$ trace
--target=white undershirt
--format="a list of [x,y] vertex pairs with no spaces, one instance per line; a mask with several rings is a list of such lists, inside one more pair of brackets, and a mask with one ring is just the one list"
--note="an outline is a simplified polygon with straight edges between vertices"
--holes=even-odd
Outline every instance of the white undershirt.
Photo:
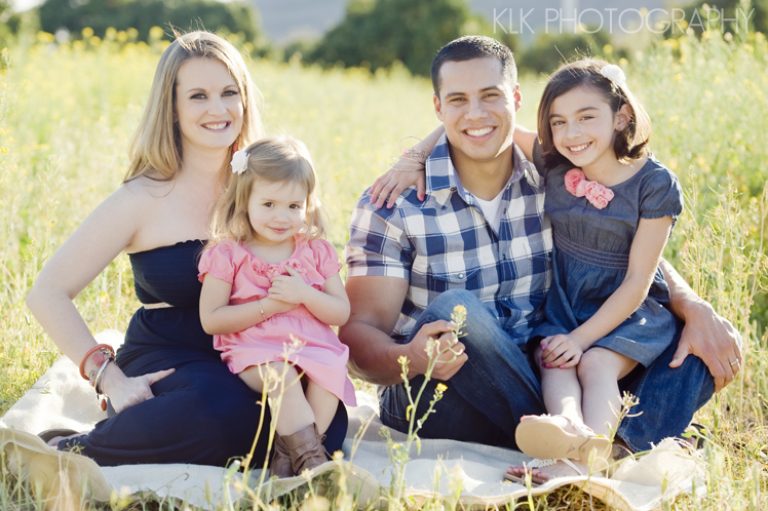
[[489,224],[495,232],[498,232],[500,225],[500,220],[499,211],[502,199],[503,189],[496,197],[490,200],[485,200],[475,196],[474,197]]

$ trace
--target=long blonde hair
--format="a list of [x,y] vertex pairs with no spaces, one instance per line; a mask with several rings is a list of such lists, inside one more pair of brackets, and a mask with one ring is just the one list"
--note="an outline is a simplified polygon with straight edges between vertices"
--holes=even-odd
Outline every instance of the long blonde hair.
[[211,232],[211,243],[227,239],[243,242],[252,239],[255,235],[248,216],[248,204],[253,186],[258,185],[257,181],[300,183],[307,191],[306,216],[306,230],[305,235],[309,238],[319,238],[325,234],[325,224],[321,212],[316,190],[316,176],[309,152],[304,143],[292,137],[286,136],[261,138],[244,150],[247,160],[244,171],[238,174],[233,174],[228,186],[219,199],[214,210]]
[[235,81],[242,99],[244,109],[242,129],[233,146],[241,147],[262,135],[262,123],[255,101],[260,92],[252,82],[241,54],[228,42],[215,34],[204,31],[196,31],[184,34],[177,34],[175,41],[165,49],[156,68],[149,98],[130,150],[130,163],[124,182],[143,176],[164,182],[173,179],[181,167],[183,156],[179,129],[175,122],[176,100],[175,88],[179,69],[185,61],[194,58],[205,58],[214,59],[224,64]]

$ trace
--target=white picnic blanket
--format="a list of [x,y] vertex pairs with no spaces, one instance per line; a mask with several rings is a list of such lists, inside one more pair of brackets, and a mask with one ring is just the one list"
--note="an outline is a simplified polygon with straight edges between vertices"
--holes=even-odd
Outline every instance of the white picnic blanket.
[[[99,467],[90,459],[71,453],[61,453],[49,448],[33,434],[53,426],[85,431],[104,417],[91,389],[68,359],[61,357],[0,420],[0,450],[4,450],[9,467],[31,481],[48,501],[51,509],[76,510],[84,498],[105,501],[116,495],[154,494],[159,498],[176,498],[204,509],[212,509],[243,495],[240,472],[217,467],[183,464],[153,464]],[[436,497],[459,501],[464,505],[494,506],[514,501],[529,494],[543,494],[567,484],[576,484],[590,495],[616,509],[637,511],[655,509],[679,494],[704,491],[702,461],[669,439],[638,459],[626,458],[610,478],[581,476],[556,478],[543,485],[529,489],[520,484],[502,481],[502,475],[508,466],[529,459],[519,452],[477,444],[446,440],[422,440],[419,453],[414,446],[404,469],[403,494],[415,508],[421,500]],[[392,494],[391,483],[397,477],[387,444],[380,432],[384,427],[377,417],[375,397],[358,391],[359,406],[350,409],[350,425],[344,445],[345,461],[331,461],[312,471],[313,477],[333,470],[361,505],[373,504],[376,499]],[[267,502],[306,483],[306,478],[298,477],[268,481],[259,487]],[[98,334],[99,341],[118,345],[122,340],[121,332],[109,331]],[[391,441],[404,443],[405,435],[390,429]],[[251,473],[250,487],[255,485],[262,472],[258,470]]]

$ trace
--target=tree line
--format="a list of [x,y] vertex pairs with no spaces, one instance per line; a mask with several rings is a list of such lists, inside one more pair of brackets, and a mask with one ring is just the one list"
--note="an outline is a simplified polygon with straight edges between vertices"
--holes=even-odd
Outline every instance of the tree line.
[[[27,16],[34,17],[41,30],[52,33],[64,31],[77,37],[85,27],[90,27],[95,35],[103,36],[109,27],[121,30],[136,28],[138,40],[149,40],[151,27],[159,25],[166,29],[166,37],[172,37],[172,26],[183,31],[202,28],[222,33],[240,34],[257,55],[296,60],[328,66],[360,66],[375,71],[399,62],[414,74],[427,75],[433,55],[445,42],[464,34],[484,34],[497,38],[514,50],[521,70],[535,72],[550,72],[566,59],[587,55],[601,55],[611,42],[611,35],[598,29],[555,34],[542,32],[530,43],[524,46],[516,34],[494,29],[489,20],[471,11],[466,0],[348,0],[345,16],[341,22],[317,41],[296,41],[283,48],[273,47],[263,34],[256,9],[243,0],[226,2],[211,0],[48,0]],[[765,32],[768,21],[768,0],[695,0],[686,10],[686,19],[690,19],[695,11],[702,11],[705,1],[721,16],[736,20],[736,9],[742,9],[741,19],[748,19],[750,29]],[[8,0],[0,0],[0,46],[19,30],[21,17],[11,11]],[[615,49],[610,58],[626,57],[627,53]],[[731,22],[725,30],[737,30],[735,23]]]

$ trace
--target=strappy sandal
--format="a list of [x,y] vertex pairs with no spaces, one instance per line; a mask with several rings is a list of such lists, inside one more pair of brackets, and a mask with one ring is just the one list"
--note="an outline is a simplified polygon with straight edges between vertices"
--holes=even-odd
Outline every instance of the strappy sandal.
[[[532,486],[538,486],[547,482],[548,480],[559,477],[564,477],[581,476],[586,475],[583,469],[571,461],[565,458],[559,459],[533,459],[527,462],[523,463],[523,473],[520,475],[514,474],[510,472],[511,468],[506,471],[504,475],[504,480],[518,483],[523,485],[527,485],[529,480]],[[546,479],[536,479],[536,470],[545,468],[557,464],[559,461],[574,471],[574,474],[568,475],[556,475],[550,476]]]

